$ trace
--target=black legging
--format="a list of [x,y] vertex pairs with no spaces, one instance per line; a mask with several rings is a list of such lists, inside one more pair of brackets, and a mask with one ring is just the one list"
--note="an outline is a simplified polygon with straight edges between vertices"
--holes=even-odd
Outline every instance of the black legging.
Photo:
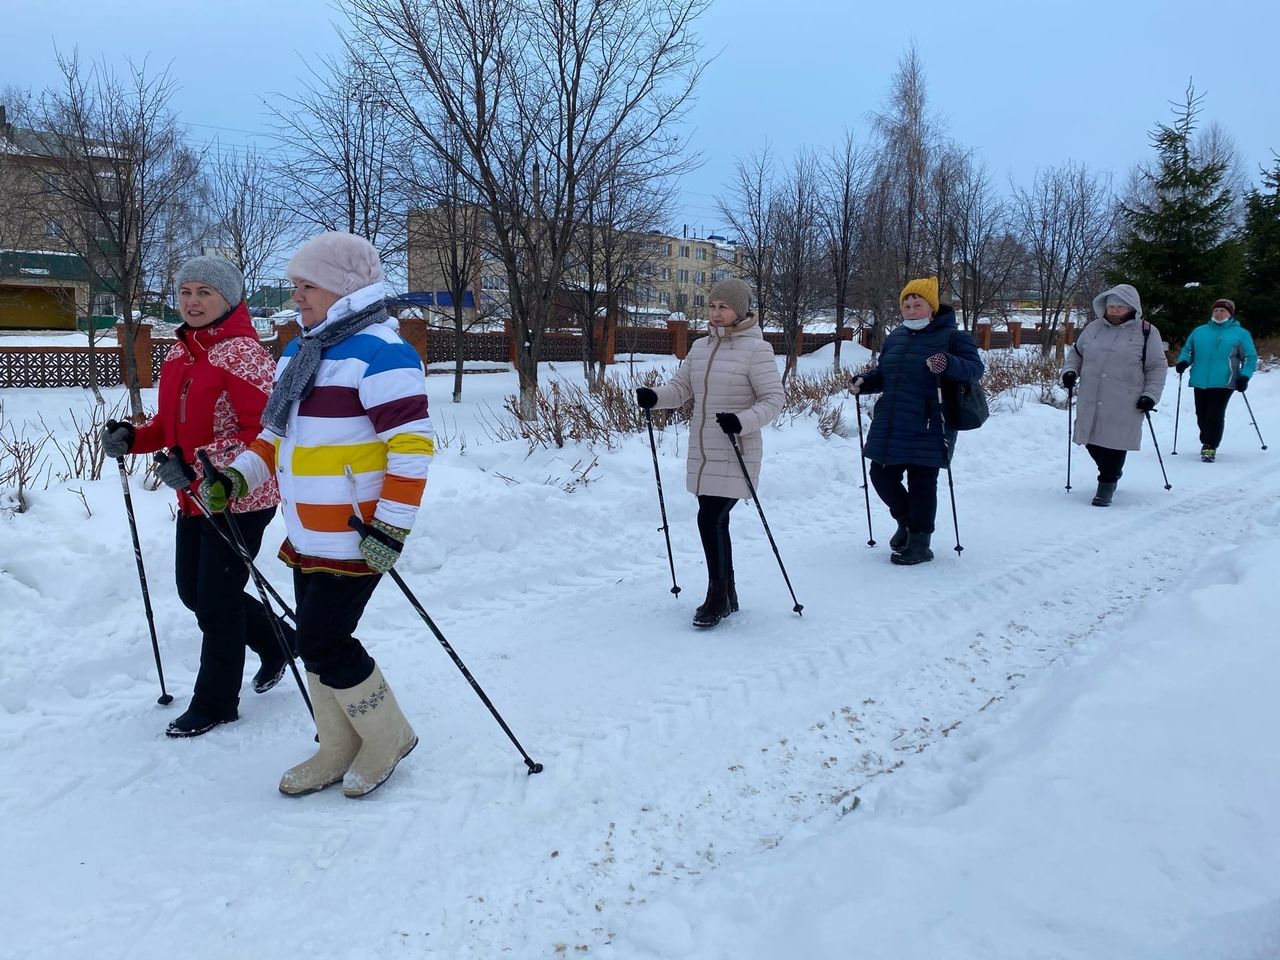
[[[913,533],[932,533],[934,529],[937,504],[937,481],[940,468],[914,464],[883,464],[872,462],[869,473],[872,484],[881,500],[887,505],[894,520],[904,521]],[[906,486],[902,483],[904,474],[907,480]]]
[[1113,483],[1118,482],[1122,474],[1128,451],[1102,447],[1094,444],[1087,444],[1086,448],[1098,467],[1098,482]]
[[732,549],[729,531],[730,513],[738,499],[706,495],[698,495],[699,506],[697,520],[700,536],[706,557],[709,580],[720,580],[733,575]]
[[1202,447],[1216,449],[1220,445],[1224,430],[1225,413],[1232,395],[1235,391],[1230,388],[1194,388],[1195,407]]

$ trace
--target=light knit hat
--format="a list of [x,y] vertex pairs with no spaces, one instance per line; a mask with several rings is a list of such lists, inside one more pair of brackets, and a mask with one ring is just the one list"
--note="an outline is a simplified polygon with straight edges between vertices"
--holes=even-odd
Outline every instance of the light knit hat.
[[712,286],[707,302],[718,301],[723,302],[731,308],[737,316],[738,320],[745,320],[750,314],[750,305],[752,297],[752,290],[750,285],[742,279],[734,278],[727,278],[716,283]]
[[912,279],[906,284],[899,295],[899,303],[900,307],[908,296],[914,294],[921,297],[929,303],[932,313],[936,314],[939,308],[939,302],[938,281],[937,277],[931,277]]
[[175,277],[175,287],[180,288],[183,284],[196,283],[207,285],[217,291],[233,309],[243,301],[244,279],[242,272],[231,261],[219,256],[200,256],[191,259],[182,264]]
[[293,281],[304,280],[341,297],[384,279],[378,251],[368,240],[350,233],[327,231],[312,238],[302,245],[287,264],[286,275]]

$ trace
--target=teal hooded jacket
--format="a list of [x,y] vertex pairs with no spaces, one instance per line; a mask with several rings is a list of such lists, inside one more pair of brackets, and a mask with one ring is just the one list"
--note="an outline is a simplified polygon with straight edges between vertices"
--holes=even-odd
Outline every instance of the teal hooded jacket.
[[1258,357],[1251,335],[1232,317],[1221,323],[1208,322],[1196,328],[1188,338],[1177,360],[1190,362],[1190,384],[1194,389],[1233,388],[1236,376],[1251,377],[1256,370]]

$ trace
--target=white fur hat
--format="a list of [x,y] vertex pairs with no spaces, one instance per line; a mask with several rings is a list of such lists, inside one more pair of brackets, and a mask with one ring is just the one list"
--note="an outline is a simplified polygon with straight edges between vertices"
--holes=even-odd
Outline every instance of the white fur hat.
[[287,264],[286,273],[291,280],[305,280],[323,289],[343,297],[384,278],[378,251],[368,240],[350,233],[327,231],[312,238],[302,245]]

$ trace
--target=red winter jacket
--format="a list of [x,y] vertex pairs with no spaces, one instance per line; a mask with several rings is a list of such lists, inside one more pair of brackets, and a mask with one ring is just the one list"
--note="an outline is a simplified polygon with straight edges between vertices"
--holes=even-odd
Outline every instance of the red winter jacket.
[[[191,490],[197,493],[203,471],[195,452],[203,448],[217,467],[225,467],[261,432],[261,414],[271,390],[276,363],[259,342],[244,302],[223,318],[203,328],[178,327],[178,340],[165,357],[160,374],[157,412],[153,418],[137,428],[130,452],[142,455],[177,446],[198,475]],[[231,502],[233,513],[274,507],[278,502],[278,487],[273,479],[246,497]],[[185,490],[177,493],[181,512],[190,515],[200,514]]]

